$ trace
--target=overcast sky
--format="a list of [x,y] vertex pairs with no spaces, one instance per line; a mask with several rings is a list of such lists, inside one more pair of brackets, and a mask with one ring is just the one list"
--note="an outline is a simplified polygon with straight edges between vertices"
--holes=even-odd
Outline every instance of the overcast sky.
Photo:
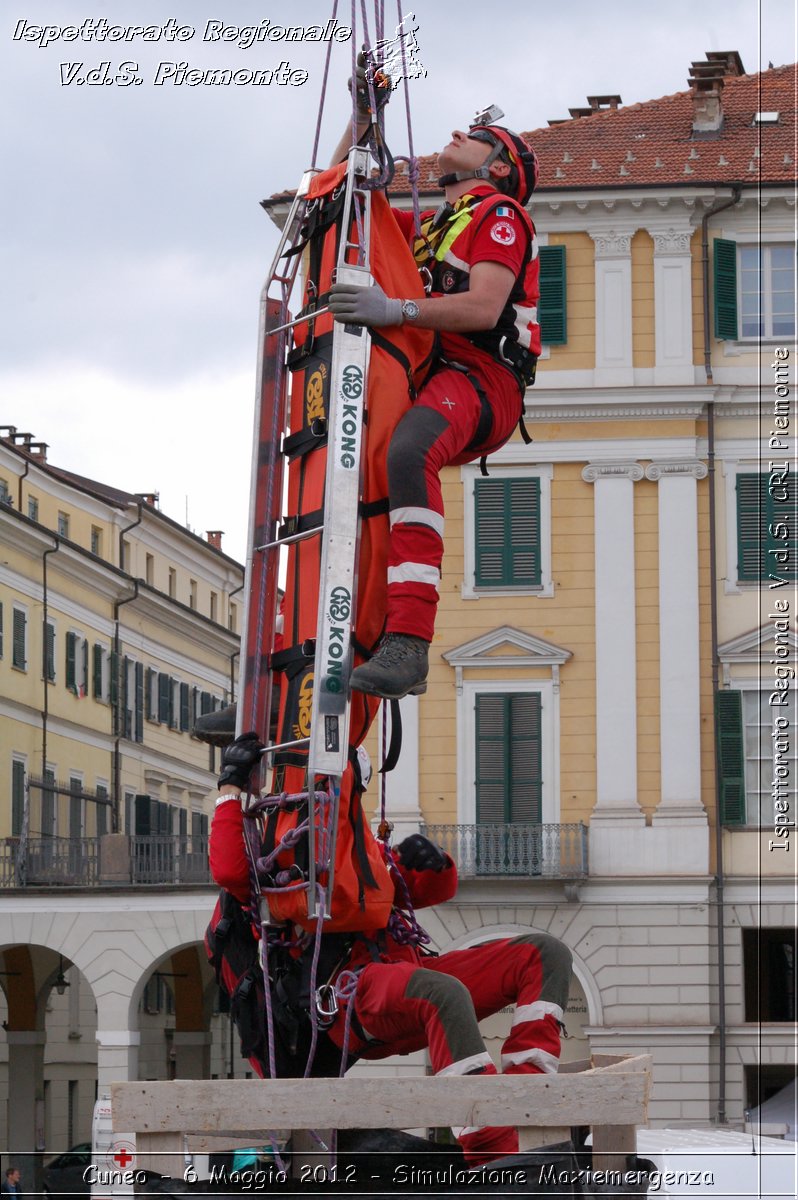
[[[133,492],[159,492],[163,512],[199,531],[222,528],[226,552],[244,558],[259,290],[276,244],[276,231],[257,203],[262,197],[296,184],[310,161],[326,52],[326,43],[205,40],[208,21],[230,26],[325,25],[332,15],[332,0],[214,0],[3,0],[0,4],[0,81],[6,118],[1,140],[3,287],[0,424],[14,424],[50,444],[50,462]],[[415,151],[430,154],[446,142],[452,128],[465,128],[476,109],[498,102],[512,128],[533,129],[585,102],[586,94],[619,93],[625,105],[686,89],[689,63],[709,50],[738,50],[748,73],[796,60],[794,0],[723,0],[710,6],[690,0],[649,3],[632,0],[512,0],[498,5],[476,0],[405,0],[404,11],[416,12],[421,60],[428,76],[410,83]],[[188,86],[168,63],[190,68],[276,69],[285,62],[309,75],[304,85]],[[325,164],[350,111],[346,80],[351,70],[351,41],[334,42],[322,133],[322,160]],[[92,38],[24,40],[32,26],[67,27],[104,19],[112,26],[166,26],[159,41],[110,42]],[[106,61],[115,77],[123,63],[136,63],[140,83],[79,84],[74,80]],[[404,104],[393,101],[387,130],[394,153],[406,153]],[[195,32],[186,41],[166,40],[170,21]],[[338,26],[352,27],[351,5],[340,0]],[[385,28],[396,25],[396,8],[387,0]]]

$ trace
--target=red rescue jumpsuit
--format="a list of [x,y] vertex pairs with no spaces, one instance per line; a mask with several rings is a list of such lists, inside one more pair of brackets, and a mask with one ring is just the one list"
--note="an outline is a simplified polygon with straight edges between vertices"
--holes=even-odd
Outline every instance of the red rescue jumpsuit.
[[[437,252],[428,262],[432,275],[432,297],[468,291],[470,270],[480,262],[494,262],[509,268],[517,279],[496,328],[487,335],[440,334],[441,366],[423,386],[412,408],[400,422],[392,438],[387,458],[391,533],[388,575],[387,632],[413,634],[432,641],[441,573],[444,515],[439,475],[444,466],[472,461],[506,443],[516,427],[522,411],[522,383],[496,351],[501,334],[516,338],[536,357],[540,352],[540,333],[537,317],[539,265],[533,227],[518,204],[486,184],[478,184],[460,200],[432,240]],[[412,213],[393,209],[396,218],[412,246],[415,240]],[[453,362],[465,367],[474,382],[464,373],[444,365]]]
[[[560,1033],[571,973],[571,954],[564,945],[547,934],[532,934],[492,941],[437,956],[422,954],[414,945],[400,945],[385,931],[368,931],[356,941],[345,969],[359,971],[354,1013],[365,1037],[352,1032],[349,1049],[356,1057],[378,1059],[428,1048],[434,1074],[497,1073],[478,1028],[478,1021],[513,1003],[517,1007],[502,1052],[503,1073],[556,1072],[560,1050]],[[210,864],[214,880],[244,904],[249,902],[250,888],[240,805],[232,800],[217,808],[210,831]],[[505,1126],[454,1130],[469,1163],[480,1163],[518,1150],[517,1130]],[[442,872],[405,870],[398,864],[415,908],[446,902],[456,894],[457,871],[451,858]],[[327,1034],[338,1047],[342,1047],[345,1015],[343,1009]],[[373,959],[375,944],[380,959]]]

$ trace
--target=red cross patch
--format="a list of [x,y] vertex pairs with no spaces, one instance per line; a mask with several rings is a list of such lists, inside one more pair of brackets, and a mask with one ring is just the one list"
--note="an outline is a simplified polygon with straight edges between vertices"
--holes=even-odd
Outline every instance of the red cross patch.
[[496,222],[491,229],[490,234],[491,238],[500,244],[505,245],[512,245],[516,239],[516,234],[514,229],[506,220],[501,220]]

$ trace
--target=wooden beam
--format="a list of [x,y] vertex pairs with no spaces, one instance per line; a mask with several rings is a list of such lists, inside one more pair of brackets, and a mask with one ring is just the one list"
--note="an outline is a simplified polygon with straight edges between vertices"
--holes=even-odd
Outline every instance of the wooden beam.
[[134,1082],[112,1085],[113,1128],[144,1133],[178,1132],[239,1136],[267,1129],[355,1128],[508,1125],[558,1128],[606,1122],[609,1115],[615,1125],[633,1125],[645,1123],[649,1072],[638,1067],[624,1070],[618,1066],[575,1074],[463,1076],[454,1088],[449,1077],[431,1077],[398,1081],[393,1079],[223,1080],[180,1080],[168,1082]]

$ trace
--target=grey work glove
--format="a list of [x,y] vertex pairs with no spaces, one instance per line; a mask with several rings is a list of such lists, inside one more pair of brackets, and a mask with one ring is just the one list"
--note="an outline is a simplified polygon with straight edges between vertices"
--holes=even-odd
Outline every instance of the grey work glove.
[[[368,121],[372,115],[368,81],[371,80],[377,112],[381,111],[390,98],[392,87],[390,78],[374,64],[369,53],[368,60],[366,51],[362,49],[357,57],[354,83],[358,118],[362,121]],[[347,84],[351,93],[353,85],[353,81],[351,77]]]
[[335,320],[341,323],[380,327],[403,324],[402,300],[387,297],[381,287],[376,283],[370,286],[363,286],[347,284],[334,284],[329,291],[329,309]]

